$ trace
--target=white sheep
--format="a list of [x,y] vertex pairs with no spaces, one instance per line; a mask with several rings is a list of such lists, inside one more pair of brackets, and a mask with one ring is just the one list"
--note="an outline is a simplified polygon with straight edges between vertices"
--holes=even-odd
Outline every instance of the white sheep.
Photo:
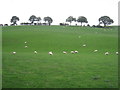
[[76,52],[72,51],[70,52],[73,54]]
[[28,46],[25,46],[25,48],[28,48]]
[[83,47],[86,47],[86,44],[84,44]]
[[50,55],[53,55],[52,51],[51,51],[47,53]]
[[116,52],[116,56],[117,55],[120,53]]
[[94,52],[97,52],[99,50],[94,50]]
[[105,55],[109,55],[109,52],[105,52]]
[[74,53],[78,53],[77,49],[75,52],[74,50]]
[[37,51],[35,49],[34,54],[37,54]]
[[63,51],[63,54],[67,54],[67,52],[65,51]]
[[28,42],[25,41],[24,43],[26,44]]
[[17,52],[13,52],[11,53],[15,55],[16,53]]

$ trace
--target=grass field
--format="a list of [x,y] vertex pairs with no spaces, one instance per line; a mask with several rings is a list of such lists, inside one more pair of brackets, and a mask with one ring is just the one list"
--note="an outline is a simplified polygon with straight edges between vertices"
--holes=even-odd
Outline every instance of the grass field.
[[[114,88],[118,87],[118,56],[114,53],[119,50],[118,49],[118,31],[117,27],[112,27],[108,29],[100,28],[83,27],[75,26],[70,26],[66,27],[62,26],[10,26],[8,27],[3,27],[2,33],[3,37],[3,55],[2,53],[3,59],[2,58],[3,68],[3,88]],[[79,52],[80,53],[72,54],[69,52],[73,50],[78,50]],[[48,51],[52,51],[54,55],[48,55]],[[107,50],[110,54],[108,55],[104,55],[104,54]],[[63,54],[62,51],[67,51],[68,53],[67,54]],[[18,52],[14,55],[12,54],[13,50],[14,51]],[[96,49],[99,51],[95,53],[93,51]],[[34,51],[35,50],[39,53],[35,54],[34,55]],[[81,46],[86,43],[86,47]],[[29,48],[24,48],[25,45],[29,46],[27,47]],[[23,43],[27,40],[27,44]]]

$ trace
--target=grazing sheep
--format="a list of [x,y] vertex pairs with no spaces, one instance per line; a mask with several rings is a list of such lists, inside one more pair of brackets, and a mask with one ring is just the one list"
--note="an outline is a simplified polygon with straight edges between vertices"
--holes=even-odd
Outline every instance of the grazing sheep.
[[71,54],[74,54],[76,52],[72,51],[71,50]]
[[84,44],[83,47],[86,47],[86,44]]
[[25,48],[28,48],[28,46],[25,46]]
[[67,52],[65,51],[63,51],[63,54],[67,54]]
[[105,55],[109,55],[109,52],[105,52]]
[[37,51],[35,49],[34,54],[37,54]]
[[26,44],[28,42],[25,41],[24,43]]
[[15,55],[16,53],[17,52],[13,52],[11,53]]
[[117,55],[120,53],[116,52],[116,56]]
[[74,50],[74,53],[78,53],[77,49],[75,52]]
[[52,51],[51,51],[47,53],[50,55],[53,55]]
[[99,50],[94,50],[94,52],[97,52]]

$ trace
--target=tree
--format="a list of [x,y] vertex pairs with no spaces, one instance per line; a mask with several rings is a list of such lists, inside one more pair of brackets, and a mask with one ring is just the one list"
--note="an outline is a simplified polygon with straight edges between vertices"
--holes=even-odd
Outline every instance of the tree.
[[44,17],[44,21],[46,22],[47,21],[49,25],[50,26],[53,21],[53,19],[51,17],[47,16],[48,17]]
[[43,19],[45,22],[46,24],[47,18],[48,17],[44,17],[44,19]]
[[82,23],[88,23],[87,18],[83,16],[79,16],[77,20],[78,24],[80,21],[81,25],[82,27]]
[[66,22],[69,22],[71,26],[72,21],[76,21],[76,18],[73,18],[73,16],[69,16],[66,20]]
[[[73,18],[73,21],[76,22],[77,21],[76,18]],[[77,24],[78,23],[74,24],[77,25]]]
[[72,17],[72,21],[76,22],[76,18]]
[[41,17],[37,17],[38,24],[41,20]]
[[10,22],[14,24],[12,25],[17,25],[17,21],[19,21],[19,17],[15,16],[12,17]]
[[108,16],[103,16],[99,18],[99,25],[101,24],[105,24],[104,25],[105,28],[106,26],[111,24],[115,22]]
[[37,17],[35,15],[31,15],[33,16],[30,16],[29,20],[33,25],[34,21],[37,21]]

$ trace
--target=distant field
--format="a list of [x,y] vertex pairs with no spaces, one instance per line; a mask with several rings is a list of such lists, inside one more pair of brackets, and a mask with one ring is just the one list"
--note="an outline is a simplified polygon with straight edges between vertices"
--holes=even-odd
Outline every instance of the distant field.
[[[68,27],[62,26],[10,26],[8,27],[3,27],[2,31],[3,37],[3,43],[2,41],[3,47],[3,55],[2,53],[3,59],[2,58],[3,66],[3,88],[117,88],[118,86],[118,55],[115,54],[116,51],[118,51],[118,31],[117,27],[113,27],[105,29],[103,28],[79,27],[81,26],[66,26]],[[76,50],[80,53],[72,54],[69,52],[73,50]],[[49,50],[53,52],[53,56],[49,55],[48,54]],[[110,53],[109,55],[105,55],[103,54],[108,51]],[[39,53],[35,54],[33,53],[35,49]],[[62,54],[63,50],[67,52],[67,54]],[[11,54],[15,50],[16,54],[16,55]],[[99,51],[95,53],[93,51],[97,49]],[[86,47],[81,46],[86,43]],[[25,45],[29,46],[27,47],[29,48],[24,48]],[[23,43],[27,40],[27,44]]]

